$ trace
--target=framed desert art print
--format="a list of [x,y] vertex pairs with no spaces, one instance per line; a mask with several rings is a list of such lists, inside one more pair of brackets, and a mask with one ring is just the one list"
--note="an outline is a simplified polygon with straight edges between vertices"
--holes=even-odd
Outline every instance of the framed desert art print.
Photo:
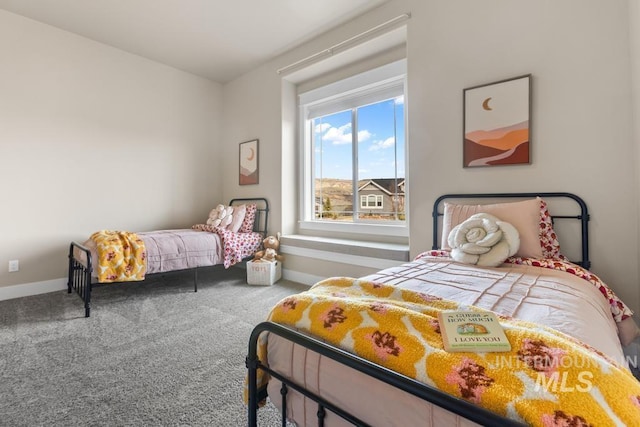
[[258,139],[242,142],[239,147],[239,185],[245,185],[258,184],[259,176],[259,166]]
[[531,114],[531,74],[464,89],[463,94],[464,113],[463,166],[468,167],[503,165],[530,164],[530,150],[531,140],[530,136]]

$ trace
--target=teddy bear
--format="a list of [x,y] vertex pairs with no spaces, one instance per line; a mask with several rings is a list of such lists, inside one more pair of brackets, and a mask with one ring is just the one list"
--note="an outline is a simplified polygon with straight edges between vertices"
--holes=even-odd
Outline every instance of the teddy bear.
[[264,249],[255,253],[253,261],[268,262],[282,261],[283,257],[277,253],[278,251],[280,243],[280,233],[278,232],[276,236],[267,236],[263,241],[263,245]]
[[231,223],[233,218],[232,215],[233,211],[233,207],[220,204],[209,212],[209,217],[206,223],[209,225],[218,227],[225,228]]

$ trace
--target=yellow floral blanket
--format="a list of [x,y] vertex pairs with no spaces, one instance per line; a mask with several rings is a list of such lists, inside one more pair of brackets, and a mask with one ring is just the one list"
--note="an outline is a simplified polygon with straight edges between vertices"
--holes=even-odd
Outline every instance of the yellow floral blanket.
[[[401,289],[394,286],[348,278],[332,278],[318,283],[308,291],[284,299],[273,308],[268,320],[304,331],[364,358],[486,408],[503,416],[536,426],[582,425],[588,426],[640,425],[640,384],[628,370],[598,351],[564,334],[540,325],[498,316],[512,347],[510,352],[469,353],[451,353],[444,351],[437,316],[438,311],[462,309],[481,310],[429,295]],[[259,341],[258,356],[264,363],[267,359],[265,339]],[[268,375],[258,370],[258,388],[269,381]],[[248,396],[245,387],[245,402]]]
[[90,239],[96,243],[97,249],[97,263],[94,267],[99,282],[103,283],[144,280],[146,271],[146,253],[144,241],[134,233],[122,231],[117,231],[101,230],[91,235]]

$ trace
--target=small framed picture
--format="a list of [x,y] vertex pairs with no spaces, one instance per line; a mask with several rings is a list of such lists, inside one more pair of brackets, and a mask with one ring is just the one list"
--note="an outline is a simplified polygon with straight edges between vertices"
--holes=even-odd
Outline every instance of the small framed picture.
[[247,185],[258,184],[259,180],[259,149],[258,145],[259,141],[260,140],[256,139],[240,143],[239,148],[239,185]]
[[472,167],[502,165],[530,164],[530,156],[531,140],[530,136],[531,122],[531,74],[464,89],[463,94],[464,113],[463,144],[463,167]]

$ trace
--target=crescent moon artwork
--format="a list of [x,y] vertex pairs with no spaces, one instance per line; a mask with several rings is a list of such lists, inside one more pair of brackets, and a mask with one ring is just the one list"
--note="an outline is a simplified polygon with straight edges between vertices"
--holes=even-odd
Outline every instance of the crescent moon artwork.
[[239,185],[245,185],[258,184],[258,178],[259,174],[258,165],[258,139],[240,143],[239,150]]
[[463,91],[464,102],[463,113],[463,167],[471,167],[526,164],[530,164],[530,145],[531,95],[532,77],[531,74],[468,88]]

